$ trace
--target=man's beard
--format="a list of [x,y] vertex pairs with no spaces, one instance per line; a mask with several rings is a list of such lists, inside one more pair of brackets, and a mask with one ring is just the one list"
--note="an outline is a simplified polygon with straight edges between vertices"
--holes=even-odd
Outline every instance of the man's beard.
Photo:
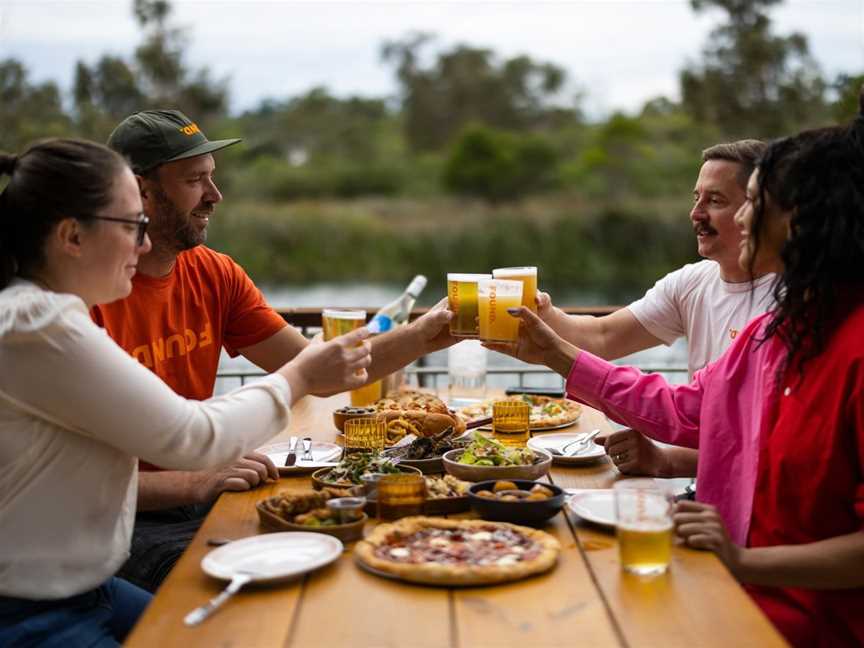
[[204,243],[207,237],[207,228],[199,229],[193,225],[191,213],[186,215],[180,211],[160,186],[156,185],[153,190],[156,211],[155,218],[151,218],[150,233],[155,245],[161,246],[175,252],[179,252],[193,248]]

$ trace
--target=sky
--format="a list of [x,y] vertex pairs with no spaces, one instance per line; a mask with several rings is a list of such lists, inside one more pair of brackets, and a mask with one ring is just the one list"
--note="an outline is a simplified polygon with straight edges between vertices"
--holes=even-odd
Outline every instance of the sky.
[[[583,107],[589,115],[601,116],[613,110],[637,111],[646,100],[661,95],[678,98],[677,74],[687,61],[697,60],[712,28],[724,18],[717,10],[695,14],[687,0],[455,1],[419,2],[391,1],[173,0],[173,23],[184,27],[188,36],[187,63],[193,67],[208,66],[215,78],[229,78],[232,112],[253,108],[264,98],[284,99],[323,85],[337,96],[394,96],[397,90],[392,69],[379,60],[382,42],[399,39],[416,30],[438,35],[429,53],[459,44],[490,48],[503,58],[524,54],[562,66],[568,75],[567,97],[584,90]],[[0,0],[0,58],[15,57],[26,65],[34,81],[54,80],[66,91],[70,90],[76,60],[92,63],[105,53],[129,56],[141,39],[131,12],[132,0]],[[788,0],[771,10],[775,33],[801,32],[807,36],[813,55],[829,78],[840,72],[864,72],[864,0]]]

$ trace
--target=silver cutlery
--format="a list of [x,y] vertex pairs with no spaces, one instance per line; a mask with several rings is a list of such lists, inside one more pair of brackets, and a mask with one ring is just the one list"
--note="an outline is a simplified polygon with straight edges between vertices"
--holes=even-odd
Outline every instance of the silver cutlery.
[[291,436],[289,440],[289,451],[284,464],[285,467],[293,466],[296,462],[297,458],[296,453],[296,447],[298,440],[298,436]]
[[188,626],[195,626],[201,623],[245,585],[254,579],[255,573],[239,570],[234,573],[230,583],[221,593],[203,605],[189,612],[184,619],[184,623]]
[[559,448],[552,447],[546,448],[551,454],[558,456],[573,457],[578,455],[590,446],[591,441],[600,434],[600,429],[595,429],[583,436],[568,442]]
[[314,458],[311,452],[312,443],[312,439],[309,437],[302,438],[303,450],[302,461],[313,461]]

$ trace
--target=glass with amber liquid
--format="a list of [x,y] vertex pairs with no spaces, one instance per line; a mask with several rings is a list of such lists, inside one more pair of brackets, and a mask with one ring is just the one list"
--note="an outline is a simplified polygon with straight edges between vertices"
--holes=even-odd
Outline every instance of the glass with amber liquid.
[[493,405],[493,438],[505,445],[511,447],[525,447],[530,435],[530,404],[520,401],[495,401]]
[[[366,320],[366,311],[358,309],[323,309],[322,314],[323,339],[327,341],[356,329],[364,325]],[[382,397],[382,387],[380,379],[350,392],[350,400],[351,406],[362,407],[373,403]]]
[[495,279],[516,280],[523,282],[522,298],[521,304],[536,313],[537,311],[536,299],[537,289],[537,267],[516,267],[493,269],[493,276]]
[[643,576],[665,573],[669,566],[671,555],[673,523],[671,516],[671,496],[659,488],[652,479],[627,479],[614,483],[617,533],[621,566],[624,571]]
[[519,319],[509,314],[506,309],[521,306],[523,283],[519,281],[492,279],[478,280],[479,338],[485,341],[496,342],[514,342],[518,339]]
[[449,309],[455,314],[450,322],[450,333],[455,337],[475,338],[479,335],[478,318],[478,289],[477,282],[482,279],[491,279],[492,275],[482,274],[448,273],[447,277],[448,285],[448,295]]
[[372,416],[368,417],[358,417],[346,420],[344,427],[344,444],[347,449],[358,449],[379,451],[384,449],[386,441],[386,422],[381,418]]
[[379,519],[392,520],[411,515],[422,515],[427,494],[425,478],[422,474],[404,474],[387,474],[379,479],[377,491],[377,506]]

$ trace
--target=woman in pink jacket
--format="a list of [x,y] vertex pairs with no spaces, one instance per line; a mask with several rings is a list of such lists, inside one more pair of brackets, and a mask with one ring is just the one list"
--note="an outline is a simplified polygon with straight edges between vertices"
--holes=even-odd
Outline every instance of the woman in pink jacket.
[[672,387],[661,377],[610,364],[565,342],[529,310],[519,308],[522,336],[516,349],[508,352],[524,360],[545,364],[567,377],[567,395],[604,411],[612,418],[659,440],[699,449],[698,502],[678,503],[675,516],[676,531],[689,546],[712,550],[742,583],[787,639],[796,646],[864,646],[864,94],[861,115],[851,125],[810,131],[772,143],[750,178],[746,201],[735,217],[744,235],[739,262],[754,276],[776,271],[776,310],[754,320],[720,359],[696,374],[690,385]]

